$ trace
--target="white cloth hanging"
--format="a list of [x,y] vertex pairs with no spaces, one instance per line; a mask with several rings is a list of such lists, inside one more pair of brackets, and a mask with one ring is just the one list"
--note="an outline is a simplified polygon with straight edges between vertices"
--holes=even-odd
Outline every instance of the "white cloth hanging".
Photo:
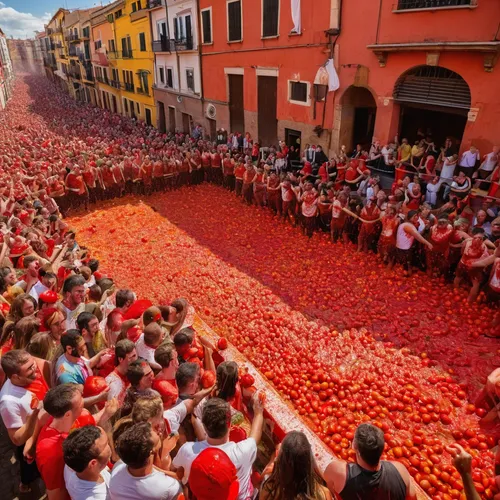
[[326,65],[326,69],[328,73],[329,77],[329,91],[333,91],[337,90],[340,86],[339,78],[334,66],[334,61],[332,57],[331,59],[329,59]]
[[301,33],[301,0],[291,0],[291,4],[292,20],[294,24],[294,27],[292,31],[297,33]]

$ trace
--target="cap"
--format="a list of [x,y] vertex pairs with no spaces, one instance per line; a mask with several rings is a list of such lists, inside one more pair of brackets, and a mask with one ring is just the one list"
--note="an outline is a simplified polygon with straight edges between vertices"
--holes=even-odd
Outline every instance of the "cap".
[[236,467],[231,461],[226,453],[220,449],[211,447],[204,450],[196,457],[192,464],[189,480],[189,487],[197,500],[234,500],[238,497],[239,491],[239,484],[236,473]]

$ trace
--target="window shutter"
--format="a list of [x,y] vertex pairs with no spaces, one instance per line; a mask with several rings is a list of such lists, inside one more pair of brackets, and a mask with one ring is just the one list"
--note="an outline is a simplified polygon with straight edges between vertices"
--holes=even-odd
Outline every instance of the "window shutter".
[[211,43],[212,41],[211,26],[211,12],[208,10],[202,12],[203,26],[203,42],[206,43]]
[[229,34],[229,40],[234,41],[241,40],[241,2],[237,1],[228,4],[228,12]]
[[273,36],[277,36],[278,32],[279,0],[263,0],[263,37]]
[[174,21],[174,37],[177,41],[179,38],[179,28],[178,26],[179,18],[175,18]]
[[186,38],[187,40],[191,39],[192,35],[191,22],[191,16],[189,15],[188,14],[185,18],[186,34]]
[[145,33],[141,33],[139,34],[140,46],[140,50],[142,51],[146,51],[146,46]]

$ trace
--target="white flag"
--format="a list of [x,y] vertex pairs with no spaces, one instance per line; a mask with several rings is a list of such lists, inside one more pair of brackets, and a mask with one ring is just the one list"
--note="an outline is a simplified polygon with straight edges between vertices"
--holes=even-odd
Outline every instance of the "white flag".
[[301,0],[291,0],[292,22],[293,20],[294,26],[294,27],[292,31],[297,33],[301,33]]
[[326,65],[326,69],[328,73],[329,77],[329,91],[333,91],[337,90],[340,86],[339,78],[334,66],[334,62],[333,58],[329,59]]

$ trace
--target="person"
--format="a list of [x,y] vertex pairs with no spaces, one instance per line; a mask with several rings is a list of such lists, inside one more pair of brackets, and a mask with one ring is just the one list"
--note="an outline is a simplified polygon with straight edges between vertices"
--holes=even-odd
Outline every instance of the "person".
[[460,444],[456,443],[452,443],[448,449],[453,458],[453,464],[459,473],[463,482],[464,492],[466,496],[466,500],[482,500],[474,484],[472,473],[472,456],[464,450]]
[[50,290],[54,290],[57,282],[57,278],[55,274],[51,272],[45,272],[43,276],[30,288],[29,295],[32,296],[38,302],[40,295]]
[[399,462],[381,460],[381,456],[384,450],[385,442],[382,430],[371,424],[366,423],[358,426],[355,432],[352,446],[355,452],[356,462],[352,463],[347,463],[341,460],[335,459],[325,468],[324,475],[329,490],[343,500],[365,499],[392,500],[416,500],[417,496],[409,474],[404,465]]
[[477,163],[480,159],[480,154],[476,147],[472,145],[469,149],[463,153],[458,164],[459,166],[459,172],[462,171],[470,180],[475,170],[475,168]]
[[199,390],[201,375],[200,365],[193,363],[182,363],[177,370],[175,376],[175,381],[178,391],[180,400],[188,399],[194,395]]
[[24,493],[29,492],[29,485],[40,476],[35,462],[27,462],[24,456],[24,447],[33,434],[41,407],[40,403],[44,398],[49,386],[43,376],[43,364],[25,351],[19,350],[12,350],[1,356],[1,367],[7,378],[0,392],[0,416],[7,430],[8,435],[11,441],[16,448],[16,457],[19,461],[21,478],[20,491]]
[[85,297],[85,286],[84,288],[85,281],[83,277],[79,275],[70,275],[64,282],[62,290],[63,298],[62,302],[58,303],[60,307],[66,315],[65,326],[65,330],[76,329],[76,320],[81,312],[85,311],[85,305],[84,301]]
[[403,137],[401,144],[398,148],[398,163],[405,163],[410,161],[412,148],[408,143],[408,139],[404,138]]
[[57,359],[54,370],[55,378],[57,384],[67,383],[84,384],[87,377],[92,374],[89,365],[83,357],[85,350],[85,342],[83,338],[77,330],[69,330],[61,338],[61,345],[63,349],[63,354]]
[[154,457],[161,447],[161,440],[157,433],[153,431],[151,424],[147,422],[142,422],[133,425],[122,433],[116,444],[116,450],[121,460],[113,468],[109,485],[109,500],[135,500],[139,498],[147,498],[153,500],[176,500],[182,495],[182,486],[175,478],[153,466]]
[[36,448],[36,463],[46,487],[48,500],[56,499],[69,498],[64,479],[64,462],[62,444],[67,437],[75,421],[80,415],[84,406],[82,394],[78,386],[74,384],[63,384],[49,390],[43,401],[44,409],[52,419],[43,427],[38,437]]
[[494,146],[491,152],[485,155],[481,164],[477,171],[473,176],[475,178],[479,177],[480,180],[488,179],[492,174],[495,169],[499,165],[500,159],[499,150],[500,152],[499,146]]
[[129,363],[126,376],[130,384],[126,392],[123,404],[121,408],[121,416],[127,416],[132,410],[132,408],[136,400],[142,395],[148,394],[152,392],[155,393],[151,388],[154,377],[154,373],[148,362],[141,358],[139,358]]
[[103,334],[99,330],[99,320],[94,314],[84,311],[78,315],[76,322],[77,328],[85,342],[86,348],[86,357],[89,358],[94,356],[105,348],[107,347]]
[[393,267],[396,254],[396,238],[397,228],[401,220],[400,218],[396,216],[396,209],[393,207],[387,207],[386,211],[381,220],[382,228],[378,243],[378,252],[384,263],[388,265],[390,269]]
[[135,344],[131,341],[127,339],[122,340],[118,341],[115,347],[115,357],[114,355],[115,369],[104,379],[109,387],[108,400],[116,397],[121,407],[124,400],[127,388],[129,387],[130,383],[126,375],[128,370],[129,364],[138,359]]
[[483,277],[483,269],[480,267],[474,267],[473,264],[485,258],[489,255],[487,246],[485,243],[485,232],[483,228],[479,227],[472,228],[472,237],[464,242],[461,259],[458,266],[454,283],[455,288],[459,286],[464,279],[469,279],[472,283],[468,298],[469,303],[474,302],[477,297]]
[[155,349],[162,343],[164,336],[164,332],[161,326],[158,323],[154,322],[147,325],[143,332],[140,336],[136,343],[136,350],[138,356],[146,360],[154,371],[159,372],[162,368],[155,360]]
[[72,431],[62,443],[64,463],[64,480],[67,491],[72,500],[108,500],[108,489],[111,475],[107,466],[111,456],[111,450],[107,434],[101,427],[88,425]]
[[419,219],[418,211],[414,210],[408,211],[407,221],[399,225],[396,234],[396,254],[398,263],[402,264],[408,276],[411,276],[412,270],[412,266],[411,262],[412,258],[411,250],[414,242],[416,240],[426,246],[431,250],[433,249],[433,245],[422,237],[417,230]]
[[447,273],[448,258],[451,236],[452,238],[453,228],[447,216],[443,215],[439,217],[437,224],[431,226],[429,234],[429,241],[433,244],[433,249],[426,252],[427,272],[430,277],[436,272],[439,275]]
[[305,498],[313,500],[331,500],[332,496],[325,484],[314,458],[311,445],[304,433],[297,431],[291,431],[285,437],[279,446],[279,451],[263,473],[264,477],[269,474],[262,484],[259,500],[284,500],[300,498]]
[[179,363],[174,344],[168,341],[164,341],[154,352],[154,357],[155,361],[161,368],[160,372],[156,375],[155,380],[164,380],[175,386],[176,386],[176,372],[179,367]]
[[263,404],[257,392],[253,398],[253,406],[254,416],[249,437],[237,443],[229,441],[230,419],[230,407],[229,403],[219,398],[212,398],[205,402],[202,413],[202,425],[207,436],[207,440],[196,442],[187,442],[180,448],[172,463],[172,467],[182,479],[183,484],[187,484],[190,479],[191,467],[196,457],[204,450],[211,447],[218,448],[225,452],[236,467],[239,486],[238,500],[243,500],[252,496],[253,488],[251,481],[252,467],[256,458],[257,446],[261,439],[263,423]]

